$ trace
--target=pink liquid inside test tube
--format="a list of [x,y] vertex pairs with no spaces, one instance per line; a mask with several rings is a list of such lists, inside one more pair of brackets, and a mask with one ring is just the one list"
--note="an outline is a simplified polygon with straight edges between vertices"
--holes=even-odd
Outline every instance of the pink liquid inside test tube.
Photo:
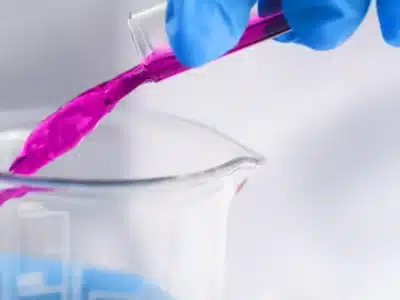
[[[81,94],[67,103],[42,121],[31,133],[25,142],[23,148],[8,170],[13,173],[20,175],[31,175],[49,163],[78,145],[86,135],[96,128],[101,119],[113,110],[116,105],[127,95],[146,82],[158,82],[183,72],[189,69],[178,61],[170,48],[155,50],[140,64],[108,81],[102,83]],[[285,32],[290,29],[282,13],[277,13],[264,17],[252,17],[241,39],[235,47],[224,55],[228,55],[242,49]],[[22,187],[0,191],[0,204],[11,198],[20,197],[31,191],[44,191],[49,189]]]

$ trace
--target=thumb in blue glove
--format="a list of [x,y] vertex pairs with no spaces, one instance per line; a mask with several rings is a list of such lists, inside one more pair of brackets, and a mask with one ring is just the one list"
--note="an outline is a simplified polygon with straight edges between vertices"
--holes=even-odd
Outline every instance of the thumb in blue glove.
[[[169,0],[167,10],[167,32],[171,46],[182,63],[194,67],[204,64],[224,54],[236,45],[244,31],[249,19],[251,9],[255,4],[255,0]],[[335,48],[344,43],[357,29],[366,16],[371,0],[281,0],[260,0],[258,4],[259,8],[259,13],[263,16],[282,9],[287,20],[292,29],[291,32],[276,39],[282,42],[292,42],[304,45],[314,50],[327,50]],[[400,47],[400,0],[378,0],[377,3],[380,22],[383,36],[388,43]]]
[[249,21],[251,7],[255,6],[256,0],[168,0],[166,22],[167,33],[170,40],[170,44],[179,60],[186,65],[194,67],[205,63],[222,55],[236,45],[243,33]]

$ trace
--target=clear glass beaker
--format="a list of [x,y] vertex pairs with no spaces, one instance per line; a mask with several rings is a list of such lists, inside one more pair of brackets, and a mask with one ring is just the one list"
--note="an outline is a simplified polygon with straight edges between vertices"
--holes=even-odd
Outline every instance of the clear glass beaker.
[[[93,133],[76,148],[31,177],[20,177],[4,172],[0,174],[0,188],[24,186],[47,188],[46,192],[32,192],[23,197],[6,202],[0,209],[1,232],[0,237],[0,299],[129,300],[137,299],[150,300],[174,299],[181,300],[221,300],[224,287],[224,271],[226,224],[231,200],[254,170],[264,162],[264,158],[211,128],[167,114],[135,109],[130,110],[121,106],[106,118]],[[50,108],[31,111],[0,114],[0,168],[5,171],[19,151],[27,135],[40,120],[56,109]]]

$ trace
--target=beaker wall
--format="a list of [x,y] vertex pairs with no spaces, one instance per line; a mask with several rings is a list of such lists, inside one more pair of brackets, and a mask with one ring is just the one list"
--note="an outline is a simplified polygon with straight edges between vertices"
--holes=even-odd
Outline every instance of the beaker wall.
[[[172,299],[183,300],[220,300],[224,288],[226,227],[230,203],[238,186],[230,175],[205,185],[174,191],[135,191],[124,195],[108,193],[103,200],[99,194],[95,199],[65,195],[58,192],[26,195],[25,199],[7,203],[2,210],[15,217],[2,222],[3,227],[14,234],[1,237],[1,245],[8,245],[8,253],[18,253],[21,258],[14,261],[15,295],[41,294],[51,288],[58,290],[62,294],[68,295],[85,284],[85,272],[89,269],[101,271],[106,270],[133,275],[155,285]],[[51,261],[56,267],[27,262],[26,256],[32,260],[43,259]],[[126,293],[127,297],[142,293],[141,286]],[[34,280],[29,284],[28,278],[36,276],[42,278],[39,282]],[[100,293],[101,290],[86,291],[90,293]],[[80,283],[76,277],[82,278]]]
[[[249,176],[263,161],[262,157],[211,128],[167,114],[136,110],[128,114],[117,111],[104,121],[81,145],[42,170],[38,176],[20,177],[0,172],[0,189],[8,189],[22,186],[47,188],[41,191],[30,192],[20,198],[7,201],[0,209],[0,224],[3,229],[0,235],[0,266],[2,299],[33,299],[40,296],[57,294],[59,298],[68,300],[107,299],[130,300],[134,299],[155,300],[173,299],[180,300],[221,300],[224,287],[226,224],[231,200]],[[20,123],[16,117],[13,124],[2,124],[0,166],[5,170],[18,151],[26,134],[42,115],[31,113],[33,119]]]

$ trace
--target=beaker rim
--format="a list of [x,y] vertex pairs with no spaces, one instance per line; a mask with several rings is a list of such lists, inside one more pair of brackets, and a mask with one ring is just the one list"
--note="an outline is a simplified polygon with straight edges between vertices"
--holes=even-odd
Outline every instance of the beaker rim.
[[13,174],[8,172],[0,171],[0,182],[12,185],[19,185],[57,189],[69,188],[76,189],[121,188],[152,187],[154,186],[197,183],[204,180],[208,181],[213,178],[216,178],[231,174],[240,169],[253,169],[265,164],[266,160],[264,156],[249,148],[215,128],[189,118],[181,117],[171,113],[163,112],[140,108],[140,113],[150,114],[170,118],[174,120],[197,128],[207,132],[212,135],[216,136],[222,140],[241,149],[242,154],[214,166],[191,172],[175,175],[156,176],[120,179],[96,179],[76,178],[36,175],[26,176]]

